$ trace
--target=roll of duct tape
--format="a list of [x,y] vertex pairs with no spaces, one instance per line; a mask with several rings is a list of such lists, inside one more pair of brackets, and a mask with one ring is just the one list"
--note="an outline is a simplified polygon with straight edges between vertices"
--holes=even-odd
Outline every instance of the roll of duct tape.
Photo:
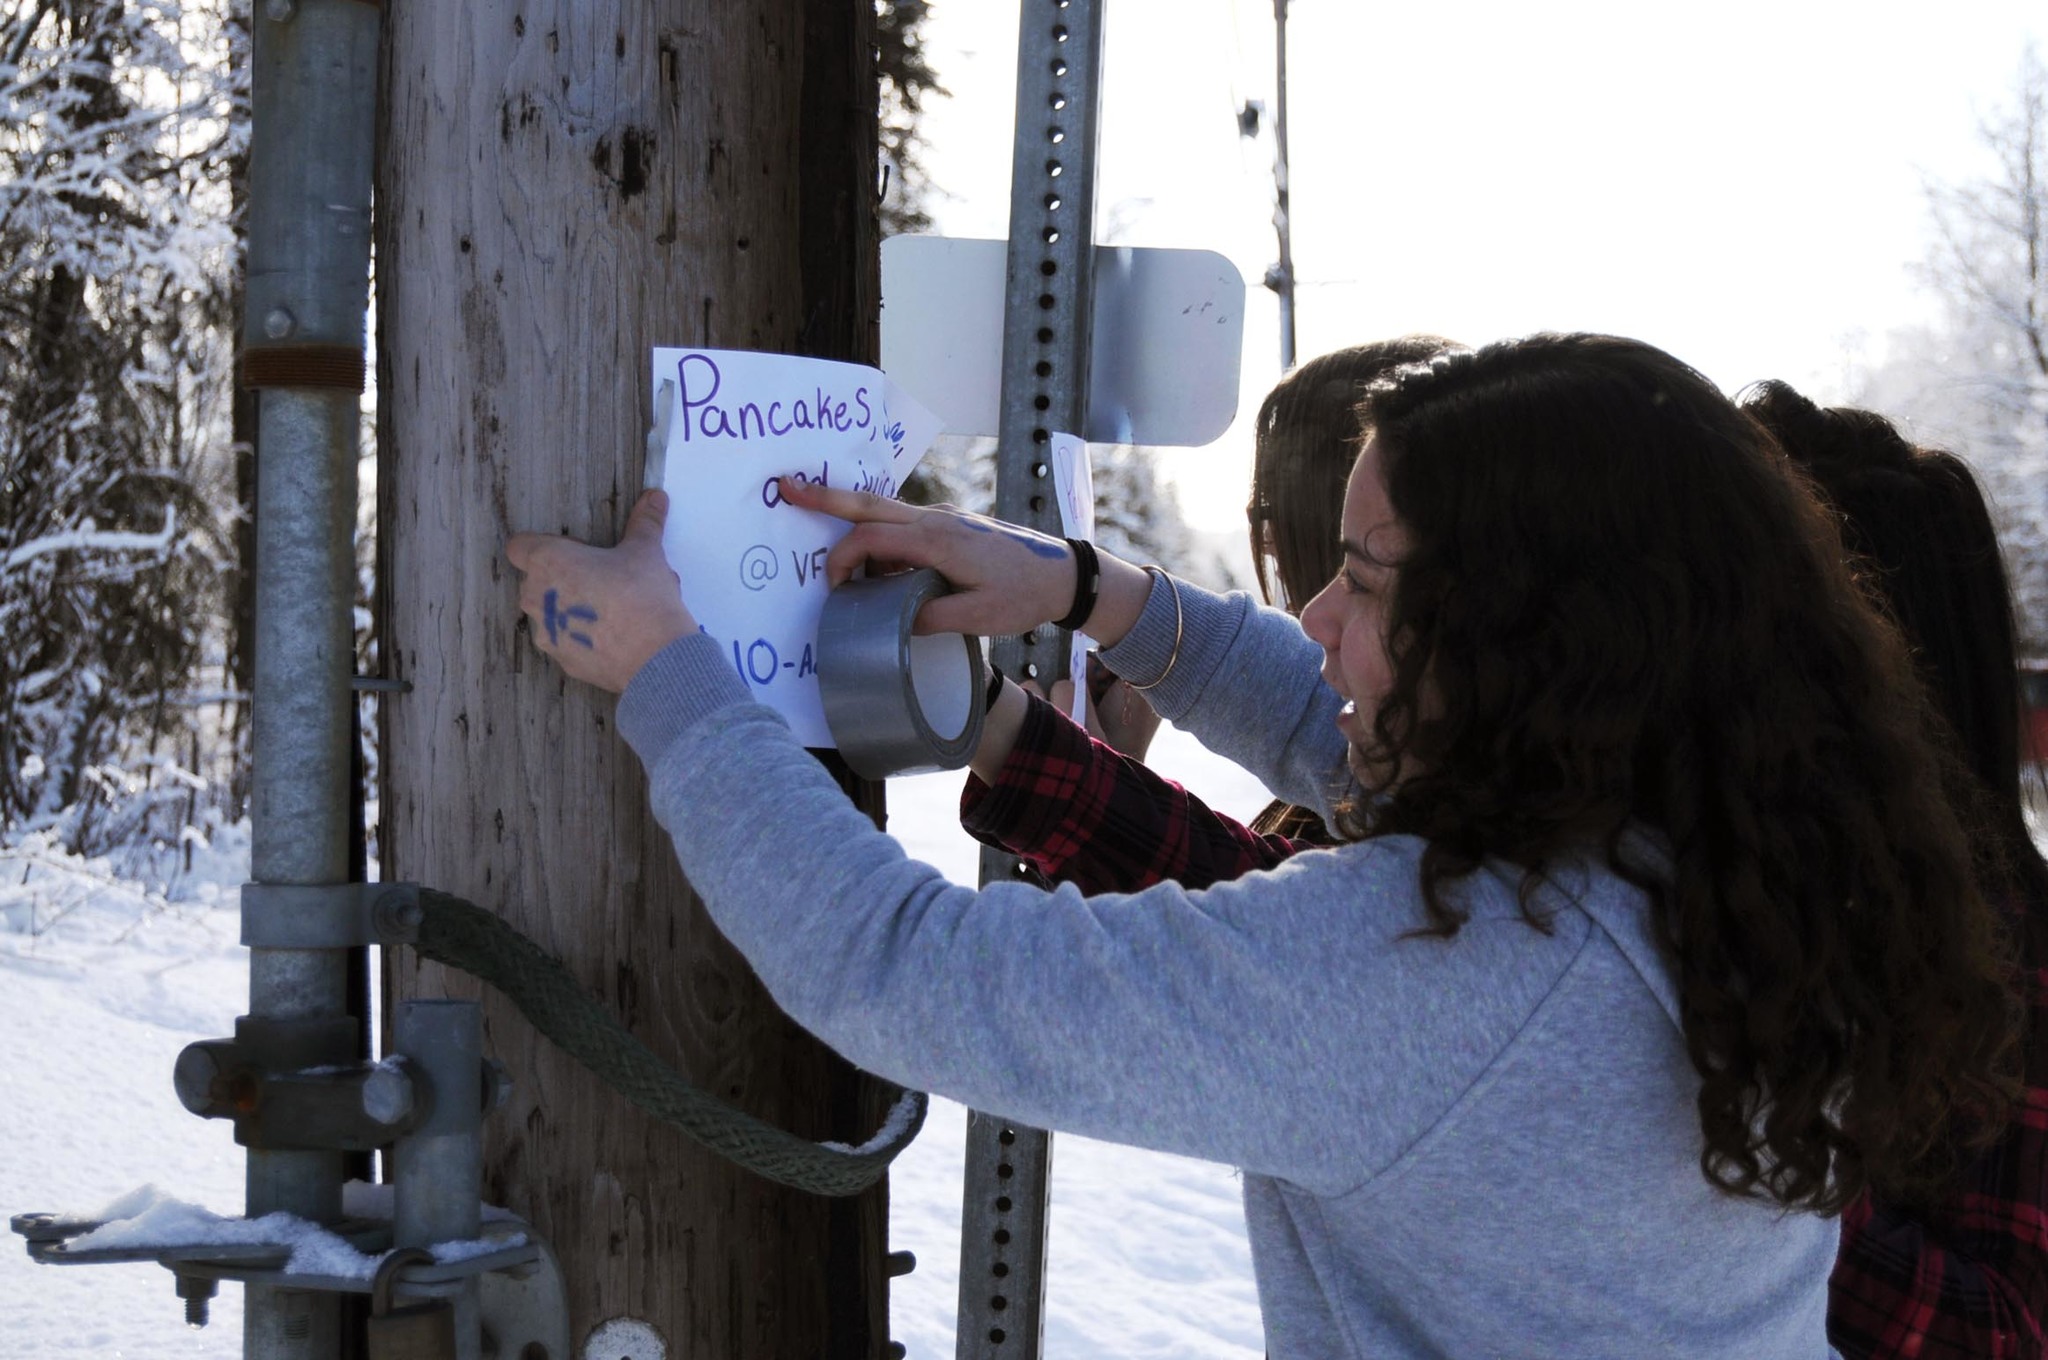
[[979,743],[984,720],[984,677],[979,640],[959,634],[913,635],[912,626],[920,607],[951,588],[937,572],[926,569],[892,576],[845,582],[828,595],[818,632],[818,677],[825,718],[844,760],[855,773],[867,779],[958,768],[968,763]]

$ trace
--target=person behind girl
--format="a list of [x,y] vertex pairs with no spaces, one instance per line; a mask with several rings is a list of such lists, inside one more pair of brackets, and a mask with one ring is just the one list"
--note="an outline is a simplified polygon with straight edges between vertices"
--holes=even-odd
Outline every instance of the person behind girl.
[[[1099,743],[1066,718],[1062,683],[1048,703],[1013,684],[992,704],[1020,714],[1015,738],[987,741],[978,753],[961,800],[961,825],[979,841],[1015,853],[1049,881],[1072,881],[1087,891],[1136,891],[1165,878],[1196,888],[1274,864],[1299,849],[1333,840],[1314,811],[1276,799],[1247,826],[1208,809],[1199,798],[1140,763],[1159,720],[1141,693],[1119,678],[1090,700],[1090,727]],[[1247,514],[1256,579],[1265,602],[1294,614],[1335,575],[1340,564],[1339,519],[1346,480],[1359,452],[1358,403],[1367,385],[1402,364],[1426,360],[1455,346],[1439,336],[1410,335],[1343,349],[1311,359],[1280,380],[1262,402],[1255,421],[1254,467]]]
[[[1342,573],[1295,619],[1105,556],[1087,630],[1160,711],[1353,839],[1201,892],[1164,882],[1135,895],[950,884],[872,826],[699,631],[660,550],[666,498],[644,495],[615,549],[525,534],[508,544],[526,614],[587,609],[588,632],[534,642],[572,677],[623,692],[616,723],[648,768],[652,803],[705,905],[790,1015],[862,1067],[1010,1119],[1238,1165],[1267,1341],[1274,1356],[1823,1357],[1835,1210],[1865,1190],[1917,1192],[1969,1115],[2003,1116],[2012,1001],[1910,667],[1894,634],[1853,587],[1829,526],[1764,434],[1695,372],[1647,345],[1600,336],[1541,336],[1404,368],[1366,397],[1367,440],[1344,497]],[[866,560],[934,566],[956,586],[920,613],[927,631],[1020,633],[1071,609],[1078,569],[1063,543],[982,517],[784,482],[789,501],[856,521],[827,561],[835,581]]]
[[1913,1204],[1866,1192],[1843,1215],[1841,1249],[1830,1287],[1830,1338],[1846,1358],[1916,1356],[1931,1360],[2041,1356],[2048,1347],[2048,1051],[2047,987],[2048,869],[2027,828],[2020,781],[2023,763],[2013,600],[1994,528],[1979,487],[1964,462],[1943,451],[1915,448],[1879,414],[1846,408],[1821,409],[1782,382],[1766,382],[1744,395],[1744,408],[1764,423],[1840,514],[1843,539],[1903,632],[1928,688],[1956,737],[1977,788],[1962,803],[1966,828],[1988,862],[1988,878],[2017,941],[2029,1013],[2023,1050],[2025,1094],[1993,1145],[1965,1158],[1929,1201]]
[[[1340,565],[1338,531],[1345,486],[1361,445],[1357,409],[1364,387],[1399,365],[1423,361],[1456,347],[1452,341],[1436,335],[1412,334],[1344,349],[1309,360],[1281,379],[1264,399],[1256,416],[1251,489],[1246,509],[1256,581],[1264,602],[1298,617],[1303,606],[1333,578]],[[1311,810],[1276,799],[1252,822],[1253,831],[1321,844],[1333,838]]]

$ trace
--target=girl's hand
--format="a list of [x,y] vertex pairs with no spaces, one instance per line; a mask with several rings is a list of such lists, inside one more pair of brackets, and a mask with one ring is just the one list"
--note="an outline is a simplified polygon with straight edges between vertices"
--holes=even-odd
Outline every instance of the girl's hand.
[[854,528],[832,548],[827,560],[828,580],[835,588],[865,565],[879,572],[929,567],[937,570],[953,587],[953,593],[926,603],[914,626],[918,633],[959,633],[989,636],[1019,634],[1066,613],[1074,594],[1077,568],[1072,552],[1062,540],[948,506],[919,507],[865,493],[783,479],[781,495],[787,502],[852,522]]
[[[919,507],[860,492],[782,479],[781,494],[786,502],[852,522],[854,528],[832,548],[827,560],[828,579],[835,587],[866,564],[881,572],[928,567],[935,569],[953,586],[953,593],[930,600],[919,612],[915,632],[1001,636],[1021,634],[1067,614],[1074,601],[1078,568],[1066,542],[1002,521],[945,506]],[[1121,638],[1142,609],[1150,583],[1143,571],[1102,552],[1098,603],[1086,630],[1105,645]]]
[[662,537],[669,500],[662,491],[643,492],[633,507],[623,537],[615,547],[599,548],[564,537],[529,533],[516,534],[506,545],[506,557],[523,576],[519,600],[537,648],[557,661],[571,678],[619,693],[652,656],[676,638],[697,630],[697,623],[681,598],[679,581],[663,554]]

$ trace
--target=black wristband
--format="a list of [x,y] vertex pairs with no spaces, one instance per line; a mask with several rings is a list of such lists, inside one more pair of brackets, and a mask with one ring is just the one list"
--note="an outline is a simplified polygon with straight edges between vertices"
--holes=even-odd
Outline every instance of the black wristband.
[[989,682],[985,693],[984,712],[991,711],[1001,694],[1004,683],[1004,677],[1000,671],[991,666]]
[[1074,554],[1077,571],[1076,586],[1071,606],[1066,615],[1054,621],[1054,626],[1064,630],[1081,631],[1092,613],[1098,598],[1100,573],[1097,551],[1092,543],[1084,539],[1067,538],[1066,542]]

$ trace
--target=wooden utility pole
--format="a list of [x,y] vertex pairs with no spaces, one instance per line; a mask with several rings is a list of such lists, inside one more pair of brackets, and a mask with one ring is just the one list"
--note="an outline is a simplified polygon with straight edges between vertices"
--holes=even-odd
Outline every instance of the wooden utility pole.
[[[380,611],[387,665],[412,691],[383,699],[382,873],[486,903],[560,958],[650,1046],[716,1094],[804,1136],[861,1142],[884,1114],[881,1093],[783,1017],[692,896],[645,802],[643,771],[612,727],[613,699],[565,682],[524,635],[501,545],[521,528],[613,540],[641,483],[652,345],[746,348],[872,362],[877,358],[876,112],[872,6],[816,0],[518,0],[502,5],[404,5],[387,8],[377,213],[380,428]],[[833,1202],[778,1188],[713,1158],[628,1105],[543,1041],[498,997],[486,997],[486,1045],[518,1082],[509,1104],[488,1121],[486,1196],[530,1218],[564,1260],[578,1356],[594,1328],[619,1321],[653,1326],[671,1357],[881,1357],[886,1345],[885,1190]],[[472,982],[396,954],[385,998],[478,994]],[[879,788],[854,790],[878,811]]]

